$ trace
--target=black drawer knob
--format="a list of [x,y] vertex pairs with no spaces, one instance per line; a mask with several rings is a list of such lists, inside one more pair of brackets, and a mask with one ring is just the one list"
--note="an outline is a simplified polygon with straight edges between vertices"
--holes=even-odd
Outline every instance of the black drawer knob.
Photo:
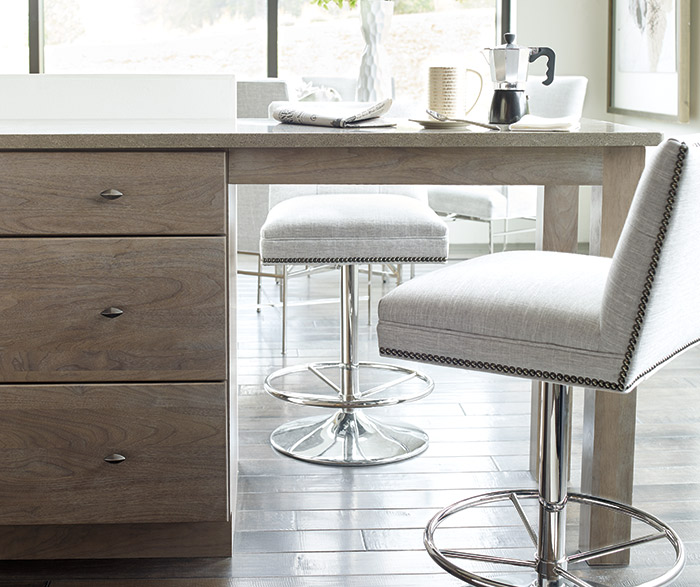
[[120,463],[125,461],[126,457],[120,454],[116,453],[104,457],[104,461],[107,463],[112,464],[120,464]]
[[124,194],[118,190],[114,189],[108,189],[101,192],[99,195],[108,200],[114,200],[119,198],[123,196]]
[[124,313],[121,309],[114,307],[109,307],[101,312],[101,316],[102,315],[108,318],[115,318],[120,316]]

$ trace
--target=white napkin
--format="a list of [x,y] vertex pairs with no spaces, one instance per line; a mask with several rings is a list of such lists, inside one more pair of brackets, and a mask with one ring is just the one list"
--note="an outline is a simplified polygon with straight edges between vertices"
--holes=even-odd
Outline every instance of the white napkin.
[[576,117],[570,117],[550,118],[526,114],[519,121],[510,125],[509,129],[515,131],[574,131],[580,129],[580,120]]

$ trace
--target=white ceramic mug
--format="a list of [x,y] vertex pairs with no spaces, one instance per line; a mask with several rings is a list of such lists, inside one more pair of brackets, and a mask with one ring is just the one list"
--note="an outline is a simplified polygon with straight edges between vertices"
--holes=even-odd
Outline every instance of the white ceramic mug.
[[[453,66],[435,66],[429,68],[428,85],[429,109],[436,111],[449,117],[460,118],[468,114],[476,104],[483,88],[483,78],[476,70]],[[467,73],[472,73],[478,77],[479,83],[479,89],[473,103],[467,108]]]

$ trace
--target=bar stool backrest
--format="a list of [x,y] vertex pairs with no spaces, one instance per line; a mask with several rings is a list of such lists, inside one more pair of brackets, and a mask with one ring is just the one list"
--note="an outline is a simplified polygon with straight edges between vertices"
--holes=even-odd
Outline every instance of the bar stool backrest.
[[632,388],[666,361],[700,340],[700,241],[698,228],[700,221],[700,135],[682,142],[671,139],[662,144],[644,170],[615,253],[606,285],[601,315],[602,351],[626,352],[619,380],[620,391]]

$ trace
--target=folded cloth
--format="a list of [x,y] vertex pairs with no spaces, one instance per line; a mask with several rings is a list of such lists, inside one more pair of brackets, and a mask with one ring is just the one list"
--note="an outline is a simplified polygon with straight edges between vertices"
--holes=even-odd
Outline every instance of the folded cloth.
[[392,104],[392,99],[386,99],[376,103],[332,102],[272,102],[269,107],[270,116],[276,120],[283,123],[333,127],[342,128],[355,128],[395,126],[395,124],[380,117],[388,112]]
[[514,123],[509,126],[509,130],[518,131],[574,131],[580,129],[580,120],[576,117],[570,117],[550,118],[526,114],[519,121]]

